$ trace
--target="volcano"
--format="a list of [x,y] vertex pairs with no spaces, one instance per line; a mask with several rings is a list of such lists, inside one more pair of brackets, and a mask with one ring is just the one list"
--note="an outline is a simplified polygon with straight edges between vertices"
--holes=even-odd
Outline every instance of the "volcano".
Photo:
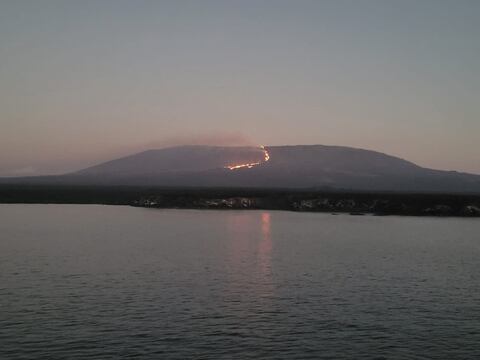
[[59,176],[50,176],[2,179],[2,183],[101,185],[159,186],[178,187],[228,187],[333,189],[371,191],[480,193],[480,175],[429,169],[399,158],[378,152],[341,146],[307,145],[292,146],[240,147],[200,146],[183,146],[150,150],[110,161],[72,173]]

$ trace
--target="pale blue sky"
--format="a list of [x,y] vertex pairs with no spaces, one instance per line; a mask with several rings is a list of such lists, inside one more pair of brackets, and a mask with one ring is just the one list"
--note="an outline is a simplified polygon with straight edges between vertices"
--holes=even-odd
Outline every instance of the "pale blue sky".
[[402,157],[424,166],[480,173],[480,0],[432,0],[228,1],[158,1],[84,0],[80,1],[0,0],[0,175],[49,173],[73,170],[137,150],[182,142],[241,143],[240,137],[259,144],[333,144],[373,149]]

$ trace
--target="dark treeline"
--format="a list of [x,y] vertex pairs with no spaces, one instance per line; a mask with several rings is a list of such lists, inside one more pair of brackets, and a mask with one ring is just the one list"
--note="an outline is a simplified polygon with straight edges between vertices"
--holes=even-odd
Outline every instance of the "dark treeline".
[[378,214],[454,216],[480,216],[480,194],[403,193],[335,191],[330,189],[314,190],[231,188],[172,188],[150,187],[104,186],[0,185],[0,203],[57,204],[90,204],[123,205],[163,208],[231,209],[257,209],[332,212],[345,212],[355,214],[371,213]]

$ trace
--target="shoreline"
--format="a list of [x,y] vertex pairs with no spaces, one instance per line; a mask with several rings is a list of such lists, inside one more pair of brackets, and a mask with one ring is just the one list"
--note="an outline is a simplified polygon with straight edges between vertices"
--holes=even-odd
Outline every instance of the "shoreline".
[[62,186],[0,185],[0,203],[7,204],[87,204],[110,205],[126,205],[145,208],[215,210],[278,210],[300,212],[311,212],[349,214],[353,216],[370,215],[394,215],[450,217],[480,217],[480,194],[405,193],[370,192],[297,189],[273,189],[239,188],[235,189],[211,188],[171,188],[149,187],[108,186]]

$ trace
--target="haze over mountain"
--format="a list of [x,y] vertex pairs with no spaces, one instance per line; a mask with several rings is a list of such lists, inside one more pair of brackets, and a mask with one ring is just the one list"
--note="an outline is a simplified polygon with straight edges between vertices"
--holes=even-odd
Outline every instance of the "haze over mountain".
[[[180,186],[290,188],[324,188],[373,191],[456,192],[480,192],[480,175],[427,169],[405,160],[378,152],[339,146],[308,145],[288,146],[255,147],[237,147],[199,146],[181,146],[147,151],[107,162],[73,173],[60,176],[50,176],[2,179],[3,183],[106,185]],[[232,170],[227,166],[238,166],[242,164],[253,164]]]

